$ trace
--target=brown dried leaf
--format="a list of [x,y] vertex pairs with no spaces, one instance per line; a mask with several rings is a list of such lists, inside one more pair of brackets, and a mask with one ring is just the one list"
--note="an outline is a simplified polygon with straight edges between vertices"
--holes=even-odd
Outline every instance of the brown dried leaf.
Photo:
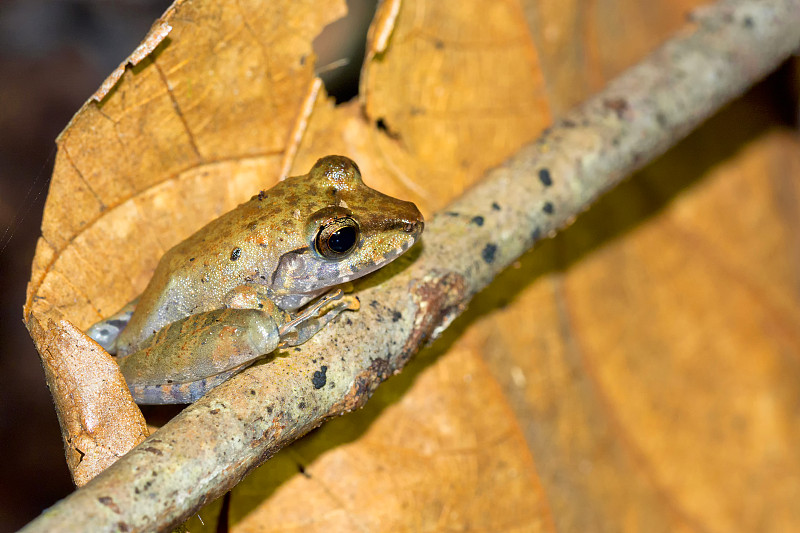
[[[25,306],[26,323],[47,365],[65,370],[91,371],[91,365],[67,367],[59,361],[74,354],[49,331],[49,324],[60,324],[65,317],[82,329],[119,308],[143,289],[161,254],[209,220],[231,208],[274,182],[306,91],[314,84],[311,40],[329,22],[344,13],[341,3],[321,9],[311,3],[288,2],[284,5],[238,2],[226,7],[198,2],[176,2],[154,27],[172,26],[171,32],[148,57],[126,69],[120,81],[100,103],[89,100],[58,139],[59,148]],[[84,377],[61,375],[66,388],[53,388],[57,405],[80,393],[69,388]],[[122,409],[113,394],[94,396],[94,410]],[[140,411],[131,403],[119,421],[141,419]],[[77,435],[64,437],[69,452]],[[89,411],[71,414],[80,420],[90,416]],[[114,453],[105,464],[123,452],[108,443]],[[127,430],[135,435],[140,429],[136,423]],[[70,404],[77,408],[87,408],[81,402]]]
[[58,323],[49,322],[47,331],[37,332],[47,339],[47,350],[41,354],[47,379],[53,395],[57,399],[56,406],[65,445],[66,458],[76,486],[82,486],[149,435],[144,418],[134,403],[118,366],[107,352],[65,319]]
[[[574,228],[530,254],[486,291],[441,342],[382,387],[364,410],[331,423],[267,463],[231,493],[231,521],[238,531],[386,529],[570,530],[797,530],[800,467],[793,451],[797,442],[798,320],[797,191],[792,178],[800,173],[797,138],[768,129],[745,111],[714,122],[582,217]],[[126,302],[142,288],[162,251],[197,227],[278,178],[312,81],[309,42],[332,15],[317,15],[312,5],[273,4],[269,18],[238,4],[207,6],[180,2],[165,17],[175,29],[161,49],[127,73],[101,106],[86,105],[60,139],[58,159],[25,312],[40,352],[53,350],[42,324],[65,317],[83,327]],[[679,28],[693,0],[645,2],[626,0],[612,4],[584,2],[384,2],[372,33],[374,42],[362,79],[361,108],[317,98],[290,168],[301,174],[323,153],[344,153],[357,159],[370,183],[391,194],[414,200],[428,216],[547,125],[551,118],[583,98]],[[206,529],[214,529],[218,505],[204,511]],[[756,133],[719,143],[742,128]]]

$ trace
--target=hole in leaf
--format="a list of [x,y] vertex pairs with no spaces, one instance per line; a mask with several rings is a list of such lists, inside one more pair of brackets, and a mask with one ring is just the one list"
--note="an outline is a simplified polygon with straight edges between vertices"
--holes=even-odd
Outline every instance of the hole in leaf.
[[347,0],[348,12],[347,16],[328,25],[313,41],[313,46],[317,59],[316,72],[324,83],[327,93],[335,98],[337,104],[349,101],[358,94],[359,82],[361,67],[365,57],[366,35],[377,5],[376,0]]
[[401,137],[397,132],[393,131],[389,126],[387,122],[384,117],[380,117],[375,121],[375,125],[378,130],[381,131],[389,137],[393,139],[397,140]]

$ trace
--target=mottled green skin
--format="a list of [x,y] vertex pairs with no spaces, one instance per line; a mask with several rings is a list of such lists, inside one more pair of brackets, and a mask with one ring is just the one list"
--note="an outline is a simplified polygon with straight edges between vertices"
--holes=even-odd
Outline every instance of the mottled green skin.
[[[102,344],[117,353],[130,388],[187,383],[210,378],[247,364],[273,350],[281,340],[276,332],[295,310],[336,285],[358,278],[383,266],[412,246],[423,230],[423,218],[414,204],[384,195],[363,184],[357,165],[343,156],[330,156],[320,159],[307,175],[288,178],[215,220],[164,254],[129,321],[116,339]],[[343,216],[357,221],[360,235],[353,251],[338,259],[324,258],[313,244],[321,226]],[[308,331],[317,331],[331,318],[324,320],[315,319]],[[233,349],[228,361],[224,355],[233,342],[246,347]],[[156,402],[149,396],[146,403],[174,403],[175,397]],[[178,322],[167,331],[153,337],[167,325]],[[249,330],[257,327],[263,332],[254,336]],[[195,341],[201,331],[205,337],[202,343]],[[89,331],[95,331],[103,328],[100,322]],[[259,352],[243,356],[242,351]],[[236,326],[226,329],[226,321]]]

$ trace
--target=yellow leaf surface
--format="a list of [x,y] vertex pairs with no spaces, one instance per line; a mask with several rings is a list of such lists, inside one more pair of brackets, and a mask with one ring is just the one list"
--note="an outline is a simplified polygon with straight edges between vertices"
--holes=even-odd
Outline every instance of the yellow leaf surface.
[[[216,530],[216,520],[230,520],[234,531],[470,530],[791,531],[800,527],[800,462],[797,458],[798,304],[797,208],[798,140],[744,102],[715,119],[670,154],[601,201],[572,228],[526,256],[485,291],[442,339],[378,391],[364,410],[332,422],[268,462],[232,491],[225,516],[218,502],[202,512],[206,526],[190,520],[190,531]],[[361,82],[360,101],[338,106],[321,96],[304,112],[313,83],[312,39],[342,11],[308,2],[178,2],[164,18],[174,29],[149,57],[130,68],[101,104],[87,103],[62,135],[26,305],[26,319],[41,353],[52,351],[45,324],[65,318],[82,328],[122,306],[142,289],[162,252],[203,224],[272,183],[286,165],[303,174],[320,155],[339,152],[357,159],[368,183],[390,194],[415,201],[428,217],[573,105],[677,31],[694,2],[470,2],[385,2],[380,5]]]

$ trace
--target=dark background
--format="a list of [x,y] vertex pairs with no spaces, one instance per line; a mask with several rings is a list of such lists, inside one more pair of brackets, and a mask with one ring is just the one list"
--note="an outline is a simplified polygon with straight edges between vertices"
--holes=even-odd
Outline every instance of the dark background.
[[[22,322],[22,308],[55,154],[55,137],[112,70],[128,56],[171,2],[164,0],[71,1],[67,0],[0,0],[0,295],[0,441],[3,473],[0,488],[0,531],[15,531],[74,489],[65,462],[59,428],[36,350]],[[320,69],[343,57],[352,58],[347,66],[329,70],[322,75],[329,90],[342,102],[355,95],[366,29],[374,11],[375,0],[351,0],[349,4],[351,16],[328,27],[314,43]]]

